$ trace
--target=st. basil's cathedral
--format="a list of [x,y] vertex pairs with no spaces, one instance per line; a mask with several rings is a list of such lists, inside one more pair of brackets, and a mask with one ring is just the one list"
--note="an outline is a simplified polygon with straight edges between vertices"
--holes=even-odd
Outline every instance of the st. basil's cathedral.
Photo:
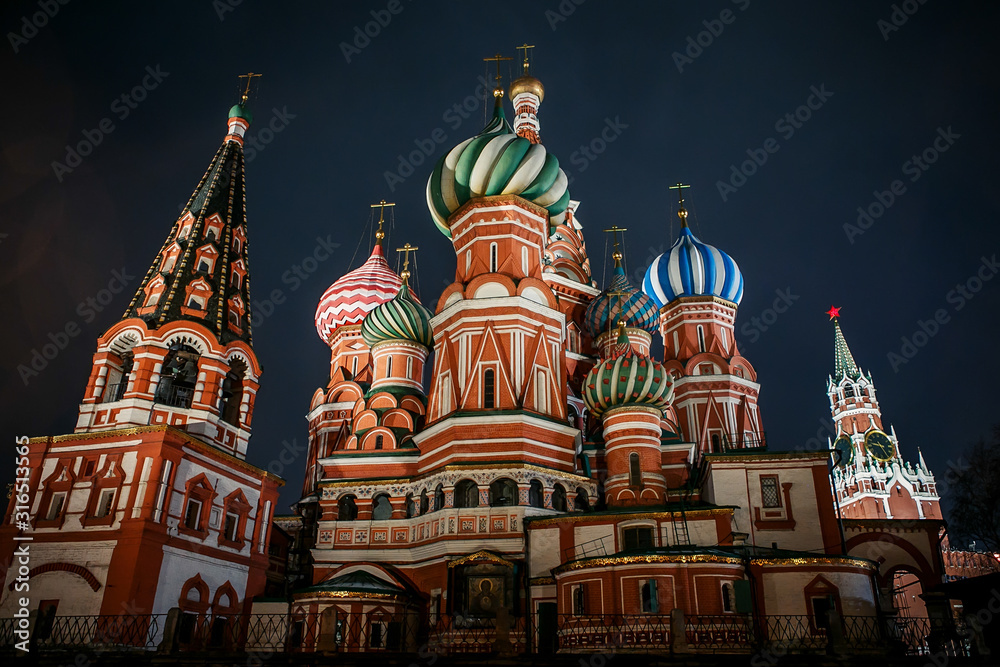
[[[398,274],[385,258],[390,249],[381,223],[368,260],[330,285],[317,305],[315,330],[330,349],[329,380],[310,400],[304,486],[291,516],[274,516],[281,479],[246,460],[261,369],[253,348],[243,137],[253,120],[245,98],[230,110],[227,134],[122,317],[100,337],[73,434],[31,438],[29,483],[12,496],[0,534],[1,558],[10,561],[15,538],[28,532],[13,520],[17,503],[31,505],[33,605],[59,615],[111,615],[128,608],[154,614],[176,609],[192,617],[268,611],[412,613],[432,625],[444,616],[459,624],[489,618],[667,614],[799,615],[824,628],[830,613],[854,617],[905,614],[916,599],[924,614],[947,615],[948,602],[899,592],[931,589],[945,580],[944,528],[935,479],[919,453],[916,464],[904,459],[894,429],[884,429],[873,379],[856,365],[833,308],[834,368],[826,386],[837,434],[828,450],[787,449],[766,440],[756,369],[739,351],[734,328],[745,285],[736,259],[692,233],[678,183],[680,234],[648,268],[639,288],[627,279],[616,227],[611,281],[598,287],[567,176],[541,140],[542,83],[529,74],[527,58],[522,77],[494,90],[493,117],[482,131],[442,155],[427,178],[429,220],[455,246],[455,277],[434,302],[411,286],[409,243]],[[269,547],[280,533],[301,545],[296,583],[274,598],[268,585]],[[0,614],[14,610],[14,562],[4,576]],[[654,335],[662,338],[662,359],[650,353]],[[412,224],[407,241],[426,233]]]

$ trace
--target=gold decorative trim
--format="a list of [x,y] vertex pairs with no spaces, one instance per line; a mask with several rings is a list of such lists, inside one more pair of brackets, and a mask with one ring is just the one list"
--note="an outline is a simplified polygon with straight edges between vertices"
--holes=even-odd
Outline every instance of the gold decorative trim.
[[706,563],[741,564],[743,560],[737,556],[726,556],[707,554],[646,554],[642,555],[615,556],[589,559],[564,564],[552,570],[555,575],[571,571],[618,565],[625,565],[639,563]]
[[474,561],[486,561],[512,568],[514,567],[514,563],[505,559],[498,555],[485,550],[481,550],[476,552],[448,562],[448,567],[453,568],[466,563]]
[[822,557],[811,557],[773,558],[752,558],[750,562],[755,565],[810,565],[821,564],[854,566],[873,571],[878,570],[878,565],[871,561],[844,556]]
[[347,598],[388,600],[404,601],[404,597],[396,594],[362,592],[340,591],[306,591],[294,594],[293,598],[297,601],[312,598]]
[[529,586],[542,585],[555,585],[555,578],[552,576],[545,576],[533,578],[529,580]]
[[[601,514],[576,512],[558,516],[548,517],[525,517],[525,521],[533,526],[570,521],[577,522],[597,523],[611,521],[622,521],[636,519],[674,519],[681,511],[674,512],[658,510],[656,511],[640,512],[625,514]],[[685,516],[698,515],[733,515],[734,507],[722,506],[723,507],[692,509],[686,508],[682,511]]]

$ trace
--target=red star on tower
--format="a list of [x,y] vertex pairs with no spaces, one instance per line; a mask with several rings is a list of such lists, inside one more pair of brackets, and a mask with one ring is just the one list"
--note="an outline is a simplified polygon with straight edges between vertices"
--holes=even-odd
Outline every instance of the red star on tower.
[[830,316],[831,320],[839,317],[840,312],[841,308],[832,306],[830,310],[825,312]]

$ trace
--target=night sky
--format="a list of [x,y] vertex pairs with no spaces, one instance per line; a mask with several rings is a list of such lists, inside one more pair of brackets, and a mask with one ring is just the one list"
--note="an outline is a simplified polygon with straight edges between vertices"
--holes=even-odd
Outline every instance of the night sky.
[[[539,115],[543,141],[569,174],[597,282],[603,287],[610,256],[603,227],[626,226],[626,269],[636,285],[653,257],[669,248],[678,230],[673,182],[684,181],[694,232],[736,259],[746,280],[736,326],[741,349],[759,373],[763,424],[772,450],[825,445],[831,421],[824,383],[833,369],[833,330],[824,310],[840,305],[842,327],[856,359],[874,378],[887,427],[895,424],[904,456],[915,461],[918,445],[940,480],[962,449],[997,423],[996,336],[1000,299],[997,179],[999,4],[976,2],[763,2],[759,0],[638,3],[571,0],[497,3],[270,3],[224,0],[183,3],[6,2],[2,12],[0,162],[0,301],[3,305],[1,438],[70,433],[99,335],[119,318],[225,134],[227,109],[239,99],[238,73],[262,72],[251,97],[257,148],[246,153],[251,294],[259,317],[276,289],[285,300],[254,328],[255,349],[263,367],[248,460],[285,476],[284,504],[298,499],[303,467],[274,465],[282,448],[305,449],[310,395],[328,380],[329,352],[313,328],[316,303],[329,284],[365,259],[371,249],[370,204],[384,198],[397,203],[387,245],[419,244],[416,287],[423,302],[433,304],[454,273],[451,244],[434,228],[425,204],[425,183],[436,158],[484,125],[486,57],[533,43],[533,72],[547,89]],[[319,247],[319,239],[341,245],[311,273],[295,271]],[[65,347],[36,374],[31,357],[54,338]],[[96,144],[79,163],[67,162],[67,145]],[[2,478],[12,479],[13,447],[0,460]],[[516,60],[502,66],[505,78],[520,71]]]

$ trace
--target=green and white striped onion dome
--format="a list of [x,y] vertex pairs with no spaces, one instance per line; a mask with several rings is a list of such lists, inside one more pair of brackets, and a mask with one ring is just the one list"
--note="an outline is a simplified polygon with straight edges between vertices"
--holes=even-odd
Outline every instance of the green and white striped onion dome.
[[660,363],[648,357],[636,354],[630,348],[623,353],[615,354],[595,366],[587,375],[583,384],[583,399],[592,413],[599,417],[612,408],[630,405],[645,406],[661,409],[668,407],[673,397],[673,386],[671,377]]
[[428,180],[426,192],[428,206],[435,224],[444,235],[451,239],[452,234],[447,221],[450,215],[471,199],[495,195],[517,195],[548,210],[550,232],[564,220],[569,202],[568,179],[555,157],[547,152],[542,144],[534,144],[516,134],[506,120],[501,102],[502,98],[498,98],[492,119],[480,134],[464,141],[440,158]]
[[430,321],[433,315],[428,309],[416,301],[410,294],[408,286],[405,282],[394,298],[376,307],[363,319],[361,333],[365,343],[371,346],[381,342],[400,340],[414,342],[430,349],[433,342],[433,334]]

